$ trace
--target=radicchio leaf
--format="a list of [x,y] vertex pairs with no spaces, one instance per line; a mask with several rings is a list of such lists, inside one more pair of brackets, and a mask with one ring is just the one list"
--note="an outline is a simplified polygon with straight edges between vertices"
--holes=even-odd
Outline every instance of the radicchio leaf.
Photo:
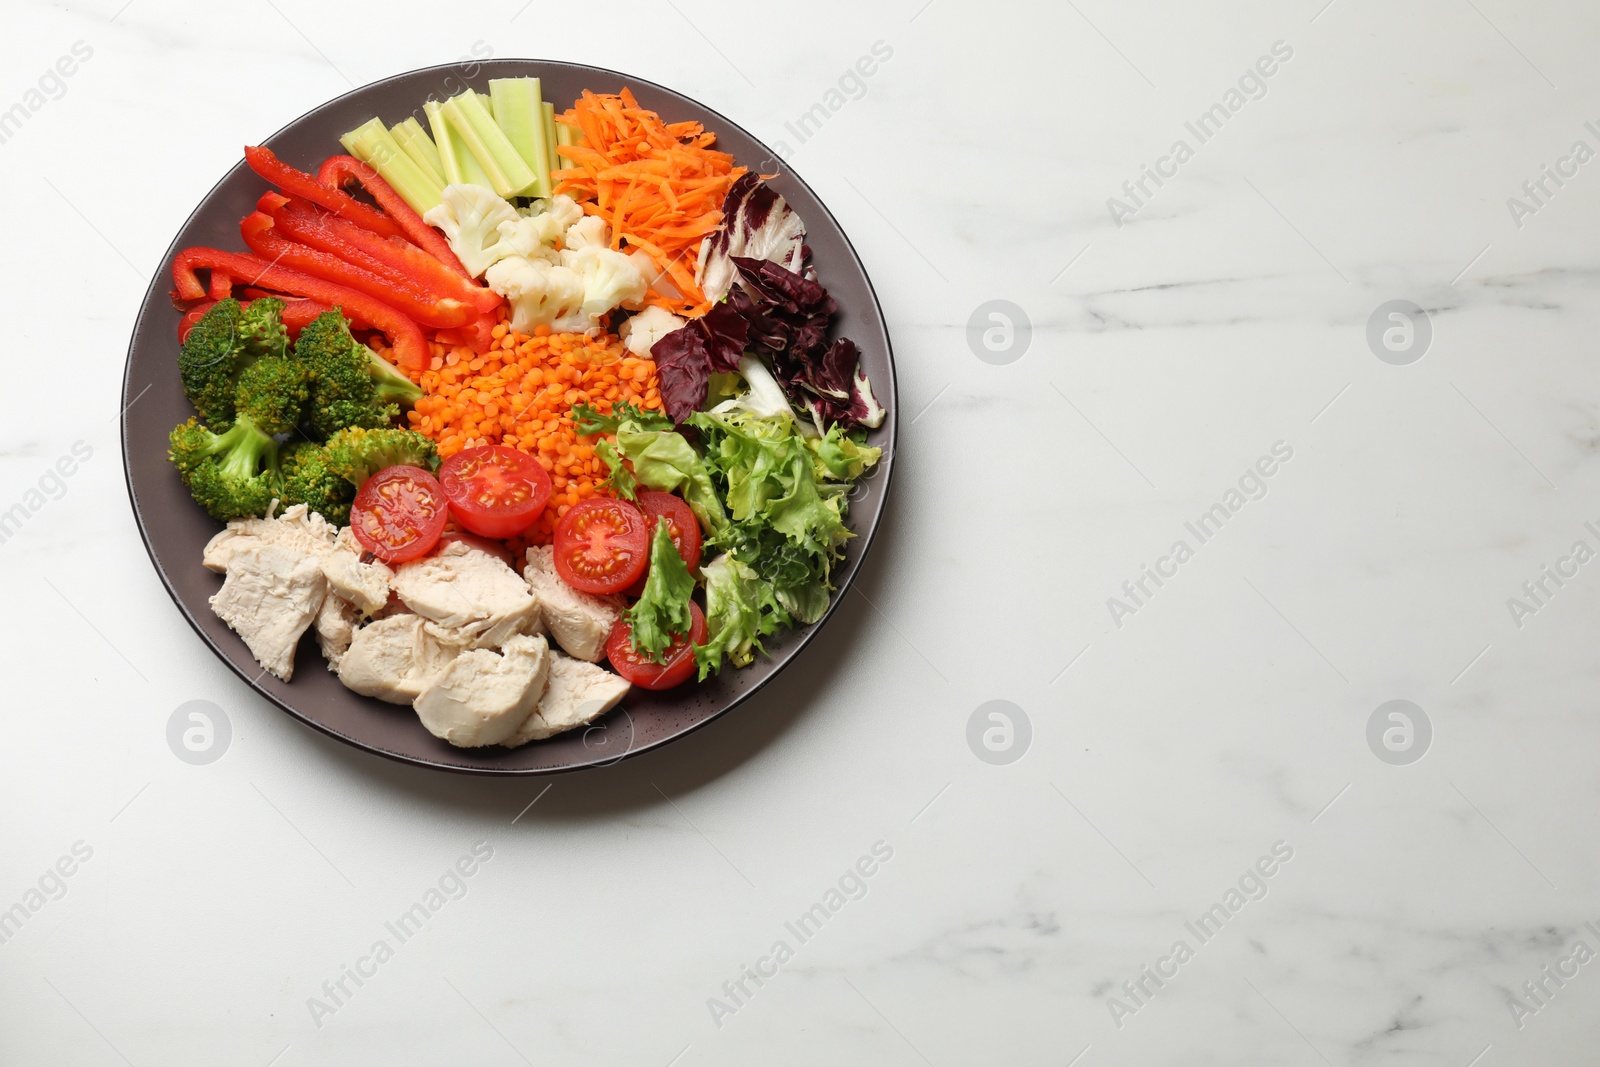
[[655,362],[664,406],[674,423],[680,423],[705,403],[710,373],[735,371],[748,344],[749,323],[727,303],[714,305],[707,314],[660,338],[650,349],[651,359]]
[[807,253],[804,223],[783,198],[755,173],[746,173],[730,188],[723,205],[723,221],[720,227],[703,242],[697,267],[697,281],[708,300],[719,303],[740,278],[732,257],[743,257],[773,262],[796,274],[804,272]]

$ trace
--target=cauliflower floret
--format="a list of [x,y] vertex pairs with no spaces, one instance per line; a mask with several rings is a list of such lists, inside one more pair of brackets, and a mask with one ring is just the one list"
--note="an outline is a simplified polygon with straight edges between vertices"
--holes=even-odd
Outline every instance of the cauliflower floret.
[[[638,306],[644,299],[648,286],[641,272],[627,255],[602,246],[586,245],[574,249],[570,247],[561,253],[562,264],[576,274],[582,281],[583,295],[580,309],[554,322],[553,329],[564,332],[580,332],[599,326],[601,317],[615,308],[623,306]],[[574,227],[568,231],[570,237],[579,227]]]
[[592,215],[580,218],[569,226],[565,232],[564,241],[564,249],[573,250],[590,247],[605,248],[610,244],[610,228],[603,218]]
[[452,185],[445,186],[441,194],[442,202],[425,213],[424,221],[443,230],[451,248],[468,272],[475,277],[482,275],[494,262],[507,253],[499,246],[501,242],[500,225],[507,223],[516,224],[520,217],[510,203],[501,198],[490,189],[474,185]]
[[649,358],[651,349],[660,338],[684,326],[687,321],[660,307],[651,305],[627,320],[620,328],[619,335],[630,353],[641,358]]
[[585,301],[584,279],[568,267],[542,259],[532,259],[521,256],[508,256],[489,267],[485,279],[490,289],[508,299],[513,307],[512,330],[529,335],[537,325],[549,325],[559,318],[579,312]]

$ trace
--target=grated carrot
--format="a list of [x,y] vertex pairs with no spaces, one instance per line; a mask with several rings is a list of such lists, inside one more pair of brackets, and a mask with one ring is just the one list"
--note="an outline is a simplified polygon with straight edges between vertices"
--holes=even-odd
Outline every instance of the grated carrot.
[[588,214],[601,216],[611,225],[613,249],[626,245],[643,250],[682,294],[678,299],[652,290],[645,302],[691,317],[703,315],[710,307],[694,278],[701,242],[721,223],[721,207],[728,189],[747,169],[735,166],[732,155],[712,149],[716,137],[697,122],[664,123],[658,114],[641,107],[627,87],[616,95],[597,95],[587,90],[560,121],[581,130],[585,142],[556,149],[566,162],[556,191],[573,196]]
[[583,402],[606,414],[623,401],[654,410],[663,407],[654,362],[631,355],[615,336],[556,333],[541,325],[532,336],[516,333],[503,322],[493,328],[493,347],[481,353],[467,346],[450,347],[434,342],[431,364],[417,379],[425,394],[407,415],[409,426],[436,441],[442,459],[470,447],[500,444],[530,453],[551,475],[553,492],[544,514],[524,538],[531,543],[549,543],[556,521],[577,502],[592,495],[611,495],[601,485],[609,473],[603,460],[594,453],[593,442],[578,436],[571,417],[571,408]]

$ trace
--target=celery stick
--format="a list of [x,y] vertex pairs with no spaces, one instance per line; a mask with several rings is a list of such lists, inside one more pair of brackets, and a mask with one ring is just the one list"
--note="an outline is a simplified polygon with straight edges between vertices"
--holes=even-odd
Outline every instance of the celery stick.
[[542,165],[546,157],[539,79],[535,78],[490,79],[489,88],[495,122],[536,177],[529,191],[530,196],[549,197],[551,188],[548,170]]
[[403,151],[426,173],[436,180],[441,187],[445,184],[440,155],[434,143],[415,118],[409,118],[404,122],[390,128],[390,132]]
[[491,186],[499,196],[508,197],[525,193],[536,181],[536,176],[506,138],[479,96],[470,89],[442,104],[442,111],[451,128],[477,159],[489,177]]
[[556,153],[557,137],[556,124],[554,118],[554,105],[546,100],[543,104],[543,120],[550,172],[564,168],[566,162]]
[[379,119],[374,118],[341,137],[341,142],[350,153],[372,167],[420,215],[441,202],[442,184],[426,173],[404,152]]
[[490,187],[489,178],[470,151],[460,142],[444,115],[442,104],[436,101],[428,101],[423,105],[441,160],[441,168],[448,184],[467,184]]

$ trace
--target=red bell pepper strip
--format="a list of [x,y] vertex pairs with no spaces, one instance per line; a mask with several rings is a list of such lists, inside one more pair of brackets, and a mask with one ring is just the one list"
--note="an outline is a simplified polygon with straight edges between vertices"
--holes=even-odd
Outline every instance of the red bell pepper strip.
[[369,165],[349,155],[337,155],[325,160],[316,176],[322,184],[338,189],[354,180],[363,186],[369,194],[404,231],[409,239],[462,277],[470,280],[470,276],[441,233],[431,226]]
[[423,325],[440,328],[464,325],[478,313],[471,305],[448,298],[441,298],[404,281],[385,276],[361,263],[290,240],[277,231],[274,218],[258,210],[245,217],[240,226],[244,242],[251,252],[272,262],[343,285],[389,304]]
[[[241,308],[247,308],[254,299],[269,297],[282,300],[285,306],[281,316],[281,320],[291,341],[297,339],[300,331],[314,319],[330,309],[327,305],[306,298],[286,297],[256,289],[247,289],[244,294],[252,299],[241,301]],[[218,301],[207,300],[190,308],[183,316],[179,325],[179,343],[184,343],[193,327]]]
[[232,278],[224,271],[213,271],[210,277],[206,296],[213,302],[229,298],[232,294]]
[[322,184],[315,176],[292,167],[279,160],[271,150],[260,146],[248,146],[243,150],[247,165],[260,176],[284,192],[307,199],[372,232],[387,236],[405,237],[405,231],[392,219],[382,212],[354,199],[340,189]]
[[229,252],[201,245],[182,249],[173,260],[172,273],[180,298],[195,301],[205,296],[205,288],[199,281],[197,269],[224,270],[236,279],[293,295],[307,297],[332,307],[340,307],[349,319],[362,321],[387,335],[399,364],[406,369],[420,371],[428,365],[430,354],[427,338],[417,323],[387,303],[342,285],[278,265],[253,255]]
[[264,196],[258,203],[258,209],[272,216],[281,235],[339,257],[401,285],[471,305],[477,313],[493,312],[503,301],[502,297],[486,287],[472,283],[415,245],[399,239],[382,238],[327,213],[302,200],[288,200],[281,204]]

